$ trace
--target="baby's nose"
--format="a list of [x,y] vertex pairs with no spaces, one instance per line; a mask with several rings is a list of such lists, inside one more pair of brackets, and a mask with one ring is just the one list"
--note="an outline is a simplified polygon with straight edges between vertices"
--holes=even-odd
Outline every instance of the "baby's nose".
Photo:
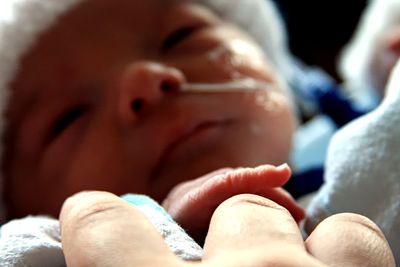
[[119,88],[120,86],[118,107],[121,117],[129,121],[135,117],[139,116],[161,99],[164,95],[176,93],[179,89],[181,85],[185,80],[183,73],[179,70],[175,68],[154,62],[140,61],[142,62],[136,62],[130,65],[125,69],[120,77]]

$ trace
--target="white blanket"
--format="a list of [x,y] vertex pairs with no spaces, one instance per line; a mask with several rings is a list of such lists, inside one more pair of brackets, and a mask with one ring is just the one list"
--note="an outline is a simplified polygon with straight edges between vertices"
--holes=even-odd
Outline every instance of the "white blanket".
[[[45,217],[26,217],[26,218],[9,222],[1,227],[0,238],[0,267],[66,267],[64,256],[62,251],[60,234],[58,221],[54,219]],[[155,202],[149,198],[141,195],[126,195],[123,198],[135,205],[146,215],[155,226],[173,252],[179,257],[185,260],[196,261],[201,259],[202,255],[202,249],[193,239],[189,237],[181,227],[177,225],[165,211]]]
[[370,113],[352,122],[341,129],[335,134],[330,144],[326,164],[325,183],[311,203],[308,209],[308,218],[306,222],[306,227],[309,232],[317,223],[329,215],[342,212],[354,212],[367,216],[380,226],[389,242],[394,253],[397,263],[400,263],[400,59],[396,65],[389,81],[385,97],[380,106]]

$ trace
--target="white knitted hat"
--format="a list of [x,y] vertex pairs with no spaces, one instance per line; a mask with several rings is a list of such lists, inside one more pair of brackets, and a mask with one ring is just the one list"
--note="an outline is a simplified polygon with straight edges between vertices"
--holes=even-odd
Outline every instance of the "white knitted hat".
[[[0,5],[0,112],[4,113],[10,93],[9,86],[13,79],[17,74],[21,57],[26,54],[33,45],[39,34],[45,31],[53,25],[59,16],[84,0],[1,0]],[[288,44],[284,25],[273,2],[269,0],[193,0],[209,7],[223,18],[231,21],[242,27],[256,39],[264,50],[267,56],[279,71],[286,79],[290,80],[294,73],[291,67],[291,57],[288,51]],[[0,222],[2,221],[4,213],[4,207],[2,199],[3,191],[1,180],[3,178],[0,173],[0,210]],[[4,135],[4,129],[7,123],[2,113],[2,119],[0,119],[0,136]],[[0,163],[2,160],[3,146],[0,146]]]

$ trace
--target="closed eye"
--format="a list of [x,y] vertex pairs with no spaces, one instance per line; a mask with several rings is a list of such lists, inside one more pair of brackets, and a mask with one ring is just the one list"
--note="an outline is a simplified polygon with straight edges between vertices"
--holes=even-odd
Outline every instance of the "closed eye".
[[184,27],[179,29],[175,31],[166,38],[163,43],[161,47],[161,51],[165,52],[169,50],[175,46],[177,44],[183,41],[184,40],[196,31],[199,27],[197,26],[187,26],[189,27]]
[[61,134],[78,119],[87,111],[87,107],[76,107],[59,116],[53,124],[50,130],[49,136],[49,140],[52,140]]

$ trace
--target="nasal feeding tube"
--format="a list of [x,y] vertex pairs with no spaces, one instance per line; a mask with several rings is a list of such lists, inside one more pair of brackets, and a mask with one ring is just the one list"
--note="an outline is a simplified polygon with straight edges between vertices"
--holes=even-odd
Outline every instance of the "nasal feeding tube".
[[244,79],[219,83],[188,83],[182,84],[180,88],[181,92],[188,92],[209,93],[213,93],[246,92],[255,91],[259,90],[263,90],[276,91],[276,87],[269,83],[261,81],[248,78],[249,79]]

